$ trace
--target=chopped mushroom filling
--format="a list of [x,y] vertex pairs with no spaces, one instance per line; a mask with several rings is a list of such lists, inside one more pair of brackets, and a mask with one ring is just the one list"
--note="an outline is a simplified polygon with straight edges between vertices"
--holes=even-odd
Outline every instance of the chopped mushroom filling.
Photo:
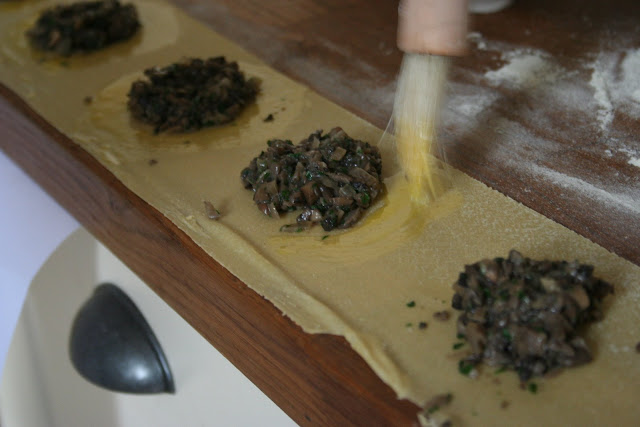
[[472,354],[460,362],[469,368],[483,361],[492,366],[500,366],[516,369],[522,382],[561,368],[580,365],[591,361],[592,356],[583,338],[579,336],[577,330],[579,326],[602,319],[601,300],[614,291],[611,285],[593,276],[593,267],[575,262],[557,261],[533,261],[512,249],[507,259],[484,260],[467,266],[454,285],[453,308],[462,311],[457,322],[458,334],[465,337],[472,349]]
[[245,79],[236,62],[227,62],[224,57],[215,57],[204,60],[200,59],[191,59],[162,68],[155,67],[147,69],[143,72],[149,81],[139,80],[133,83],[128,94],[128,107],[133,116],[143,122],[153,125],[155,132],[181,132],[197,130],[204,127],[222,125],[230,122],[237,117],[248,104],[254,101],[259,91],[260,80],[256,78]]
[[378,149],[366,142],[352,139],[341,128],[337,127],[323,135],[321,130],[315,132],[295,146],[289,141],[275,139],[268,141],[268,148],[250,162],[249,166],[242,171],[241,178],[245,188],[251,188],[254,192],[253,200],[265,215],[278,218],[280,212],[301,210],[296,223],[281,227],[281,231],[294,232],[302,231],[318,223],[327,231],[337,228],[342,229],[352,227],[360,218],[364,210],[369,208],[382,189],[381,172],[381,159]]
[[79,2],[68,5],[58,5],[44,11],[31,29],[27,30],[27,37],[35,48],[45,51],[50,51],[66,57],[78,52],[89,52],[97,50],[117,42],[129,39],[136,33],[140,26],[136,9],[133,4],[122,5],[118,0],[108,0],[104,1]]

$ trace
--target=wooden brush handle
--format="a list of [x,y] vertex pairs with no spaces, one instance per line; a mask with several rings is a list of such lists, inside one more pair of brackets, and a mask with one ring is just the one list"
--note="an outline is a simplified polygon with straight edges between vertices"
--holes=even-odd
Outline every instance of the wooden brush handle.
[[468,6],[467,0],[402,0],[399,6],[398,47],[405,52],[424,53],[440,55],[462,55],[466,53],[466,45]]

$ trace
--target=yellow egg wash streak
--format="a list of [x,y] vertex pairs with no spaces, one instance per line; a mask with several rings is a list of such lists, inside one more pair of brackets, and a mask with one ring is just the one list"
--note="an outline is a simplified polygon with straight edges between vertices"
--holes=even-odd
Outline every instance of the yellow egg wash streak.
[[446,190],[448,178],[443,163],[438,157],[437,131],[441,107],[443,103],[446,79],[450,61],[448,57],[436,55],[405,53],[398,81],[394,105],[393,118],[398,159],[408,181],[411,200],[418,204],[426,204],[432,202]]

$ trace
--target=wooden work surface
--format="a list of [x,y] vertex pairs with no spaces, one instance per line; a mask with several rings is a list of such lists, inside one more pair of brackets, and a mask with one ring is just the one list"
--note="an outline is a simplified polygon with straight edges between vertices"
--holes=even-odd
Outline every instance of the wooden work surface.
[[[640,125],[628,98],[624,98],[625,63],[640,46],[640,8],[635,0],[602,2],[595,0],[517,0],[513,7],[499,14],[472,16],[469,56],[455,60],[451,75],[452,100],[492,99],[484,109],[452,105],[445,110],[442,137],[449,162],[466,173],[640,266],[640,167],[634,163],[640,156]],[[412,425],[418,408],[408,402],[396,400],[393,392],[382,383],[341,337],[308,335],[209,257],[169,221],[126,188],[89,155],[47,123],[7,89],[0,85],[0,147],[17,163],[300,425]],[[173,0],[185,11],[262,58],[266,63],[384,129],[392,109],[395,82],[402,56],[394,45],[397,1],[233,0]],[[492,78],[508,75],[506,68],[513,59],[542,57],[563,75],[564,93],[538,87],[499,85]],[[584,105],[584,92],[595,103]],[[473,116],[459,115],[459,111],[474,111]],[[542,84],[552,88],[553,82],[542,79]],[[594,81],[595,70],[603,79]]]

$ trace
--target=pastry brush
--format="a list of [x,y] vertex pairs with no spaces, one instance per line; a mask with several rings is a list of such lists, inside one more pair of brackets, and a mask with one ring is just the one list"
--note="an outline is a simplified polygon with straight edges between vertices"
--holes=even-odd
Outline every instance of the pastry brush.
[[427,203],[432,201],[442,193],[446,187],[442,164],[438,159],[437,154],[443,158],[443,153],[437,139],[437,131],[446,85],[450,57],[464,54],[466,50],[467,16],[467,0],[402,0],[399,7],[398,46],[404,53],[394,102],[393,119],[398,158],[409,183],[411,198],[416,203]]

